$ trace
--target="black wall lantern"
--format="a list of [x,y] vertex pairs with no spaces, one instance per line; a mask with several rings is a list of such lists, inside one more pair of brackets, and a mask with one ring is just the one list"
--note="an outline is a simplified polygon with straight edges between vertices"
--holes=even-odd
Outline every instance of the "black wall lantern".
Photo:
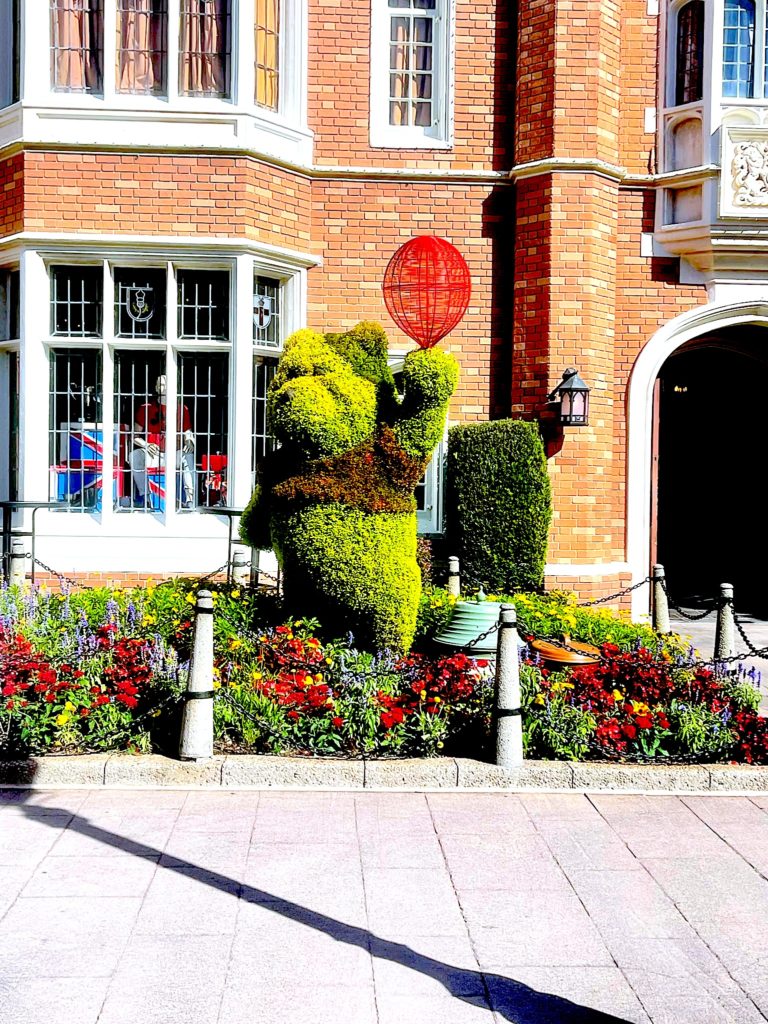
[[590,390],[581,378],[576,368],[567,368],[563,374],[561,381],[548,397],[548,402],[559,401],[559,414],[558,418],[560,426],[588,426],[589,412],[589,398]]

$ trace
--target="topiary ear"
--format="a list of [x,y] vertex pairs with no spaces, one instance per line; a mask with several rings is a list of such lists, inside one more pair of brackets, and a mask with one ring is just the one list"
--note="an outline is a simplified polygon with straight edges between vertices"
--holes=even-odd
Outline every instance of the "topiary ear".
[[380,418],[390,419],[395,407],[395,384],[393,375],[388,363],[388,340],[383,328],[379,323],[363,321],[346,333],[332,333],[326,335],[326,341],[333,350],[348,361],[357,375],[373,383],[377,390],[377,402]]

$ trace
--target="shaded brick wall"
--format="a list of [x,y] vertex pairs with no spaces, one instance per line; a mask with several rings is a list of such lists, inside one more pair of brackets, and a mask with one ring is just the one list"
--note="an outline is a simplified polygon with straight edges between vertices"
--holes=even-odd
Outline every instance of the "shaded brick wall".
[[17,154],[7,159],[0,161],[0,237],[21,231],[23,227],[24,201],[24,158],[22,154]]

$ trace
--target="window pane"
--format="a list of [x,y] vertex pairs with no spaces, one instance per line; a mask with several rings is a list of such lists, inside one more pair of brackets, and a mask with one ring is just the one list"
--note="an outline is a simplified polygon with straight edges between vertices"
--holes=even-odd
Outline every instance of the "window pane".
[[115,332],[119,337],[140,338],[164,338],[166,321],[166,270],[140,268],[136,269],[116,268],[114,272],[115,284]]
[[255,14],[256,82],[255,102],[259,105],[274,110],[278,110],[279,94],[279,56],[280,4],[279,0],[255,0],[256,8]]
[[163,94],[166,90],[167,15],[166,0],[117,0],[117,49],[116,88],[118,92]]
[[0,353],[0,444],[4,449],[0,458],[4,471],[0,476],[0,500],[12,500],[18,499],[19,451],[19,359],[16,352]]
[[52,350],[50,356],[50,405],[49,428],[50,472],[49,499],[68,503],[72,510],[79,512],[101,510],[104,466],[103,451],[101,352],[94,350]]
[[227,496],[229,395],[229,360],[226,354],[203,353],[199,354],[180,354],[178,388],[179,413],[177,443],[177,465],[181,480],[177,484],[177,508],[191,509],[197,505],[225,505]]
[[277,359],[257,357],[254,360],[253,395],[253,424],[252,469],[253,479],[252,486],[256,486],[258,473],[266,457],[275,447],[274,440],[268,431],[266,409],[267,391],[275,375],[277,367]]
[[115,468],[114,501],[116,509],[152,512],[165,511],[165,455],[166,445],[165,398],[166,393],[165,354],[153,352],[119,352],[115,352],[114,408],[115,430],[114,458]]
[[51,270],[51,280],[52,334],[80,337],[101,337],[103,274],[102,267],[75,267],[53,266]]
[[19,338],[19,287],[20,279],[18,270],[0,270],[0,341],[14,340]]
[[230,88],[230,0],[180,0],[179,91],[185,95],[229,96]]
[[229,340],[229,273],[225,271],[205,271],[179,270],[178,275],[178,334],[181,339],[210,340]]
[[52,88],[69,91],[101,93],[103,58],[102,0],[51,0]]
[[675,99],[676,105],[696,101],[702,99],[703,79],[704,8],[703,0],[693,0],[679,10],[677,25],[676,93]]
[[432,98],[433,94],[431,77],[434,58],[434,25],[432,17],[408,15],[397,15],[390,18],[389,76],[390,124],[429,127],[433,121]]
[[[724,14],[723,67],[723,95],[727,97],[750,98],[754,96],[755,7],[753,0],[725,0]],[[702,7],[702,0],[697,0]]]
[[279,348],[281,343],[281,331],[280,327],[281,313],[280,305],[281,295],[280,281],[255,275],[254,282],[253,335],[254,343],[260,346],[272,348]]
[[16,102],[19,98],[19,19],[18,0],[4,0],[0,5],[0,109]]

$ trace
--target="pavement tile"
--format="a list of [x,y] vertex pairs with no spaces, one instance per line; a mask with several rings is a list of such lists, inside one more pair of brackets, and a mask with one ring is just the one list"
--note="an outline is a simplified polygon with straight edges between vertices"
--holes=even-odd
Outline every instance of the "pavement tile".
[[192,794],[182,790],[169,790],[142,788],[136,789],[109,788],[111,789],[96,789],[87,793],[86,799],[82,805],[82,813],[88,817],[100,809],[112,813],[130,813],[133,809],[142,812],[164,810],[181,809]]
[[35,864],[43,859],[66,827],[70,817],[47,817],[43,819],[30,819],[26,817],[10,818],[3,816],[0,825],[0,865],[7,866]]
[[405,842],[402,837],[368,833],[362,833],[359,838],[359,854],[365,868],[412,868],[415,864],[426,870],[438,870],[444,866],[443,852],[436,836],[426,837],[411,841]]
[[453,884],[457,890],[480,889],[486,891],[530,888],[535,885],[546,891],[564,891],[571,887],[542,836],[516,836],[512,842],[492,841],[484,842],[475,836],[447,837],[441,843]]
[[[273,918],[264,920],[264,928],[260,931],[253,928],[238,931],[233,942],[229,967],[229,978],[268,978],[275,987],[308,987],[341,983],[369,986],[373,979],[371,957],[368,947],[367,934],[364,929],[345,929],[337,923],[325,930],[285,919],[277,921]],[[353,941],[344,941],[345,936]]]
[[491,1003],[500,1020],[507,1020],[522,1024],[606,1024],[612,1021],[618,1024],[648,1024],[649,1019],[623,974],[614,966],[583,968],[577,972],[567,967],[514,967],[486,977]]
[[109,982],[107,978],[81,977],[28,977],[11,981],[5,984],[0,973],[0,1021],[18,1024],[96,1024]]
[[136,922],[134,934],[179,936],[200,935],[226,936],[234,934],[239,905],[240,883],[221,874],[194,868],[175,867],[158,870],[149,886]]
[[[238,977],[228,980],[221,1007],[220,1020],[226,1024],[277,1024],[281,1022],[311,1021],[318,1024],[377,1024],[377,1014],[372,984],[365,988],[342,985],[325,985],[312,988],[286,986],[276,987],[267,979],[257,980]],[[188,1024],[208,1024],[204,1019],[194,1018]]]
[[43,817],[51,815],[73,814],[79,811],[91,796],[91,790],[64,790],[42,791],[4,789],[0,788],[0,816],[9,813],[22,813],[31,817]]
[[0,865],[0,920],[14,902],[28,881],[35,868],[35,862],[30,862],[26,864],[8,865]]
[[141,901],[137,898],[72,898],[57,898],[17,899],[0,924],[0,972],[7,977],[109,977],[114,971],[140,909]]
[[552,793],[522,793],[518,795],[519,802],[533,819],[546,818],[565,820],[576,820],[585,819],[594,820],[599,816],[594,807],[586,796],[582,794]]
[[133,935],[125,948],[104,1002],[98,1024],[216,1024],[223,993],[231,941],[214,941],[209,937],[186,936],[183,942],[173,942],[162,936]]
[[427,802],[431,812],[436,831],[441,835],[466,835],[497,836],[533,834],[534,827],[528,814],[517,795],[513,794],[433,794],[427,794]]
[[691,935],[691,927],[654,879],[644,871],[605,871],[597,869],[586,871],[570,871],[569,882],[603,935],[616,931],[629,936],[660,938]]
[[610,826],[601,820],[572,822],[545,820],[537,822],[538,830],[561,868],[568,874],[572,871],[587,870],[599,865],[604,871],[642,871],[642,865],[634,854]]
[[496,1018],[483,994],[454,997],[446,996],[438,998],[430,994],[424,995],[394,991],[382,992],[377,989],[378,1024],[493,1024]]
[[466,929],[447,871],[429,873],[418,869],[365,869],[365,890],[369,927],[374,934],[388,938],[410,935],[464,935]]
[[723,797],[716,799],[687,798],[685,802],[718,836],[758,871],[768,875],[768,817],[763,810],[747,800]]
[[102,815],[86,818],[79,816],[73,819],[67,829],[63,831],[50,851],[51,857],[70,856],[98,856],[102,857],[119,856],[159,856],[174,826],[175,811],[156,814]]
[[143,896],[147,889],[157,868],[157,858],[126,856],[122,857],[88,856],[56,857],[49,856],[39,865],[22,891],[23,897],[72,897],[85,896],[98,897]]
[[231,833],[224,832],[218,833],[186,831],[180,832],[173,831],[165,843],[159,863],[161,867],[176,865],[187,867],[205,869],[241,878],[248,858],[250,838],[241,832]]

